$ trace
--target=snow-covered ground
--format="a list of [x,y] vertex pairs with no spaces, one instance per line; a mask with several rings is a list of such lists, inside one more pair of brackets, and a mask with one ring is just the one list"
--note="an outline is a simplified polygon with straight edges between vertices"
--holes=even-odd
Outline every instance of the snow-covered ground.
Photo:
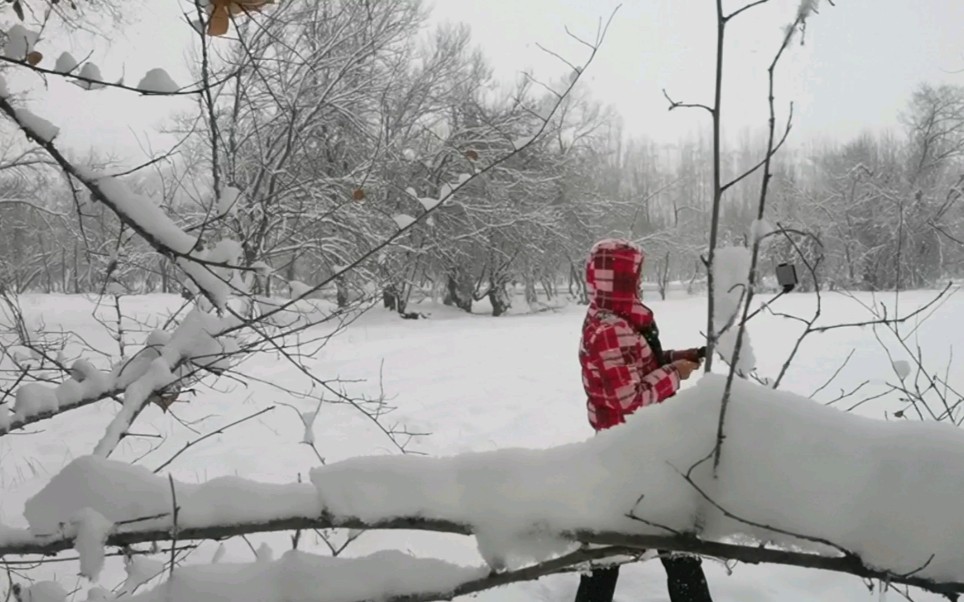
[[[387,395],[399,409],[387,418],[429,435],[412,444],[412,449],[435,456],[512,447],[544,448],[590,438],[575,352],[583,309],[577,306],[531,315],[516,314],[496,319],[433,306],[418,309],[432,315],[430,320],[401,320],[387,312],[373,310],[310,360],[316,375],[343,378],[348,392]],[[312,390],[307,379],[279,357],[259,356],[241,366],[247,384],[223,378],[213,391],[201,390],[191,403],[173,406],[178,421],[151,405],[133,429],[143,436],[124,439],[112,459],[134,460],[151,470],[162,464],[189,441],[273,404],[275,409],[190,448],[166,468],[180,482],[198,482],[229,474],[277,484],[305,480],[320,461],[305,440],[302,413],[316,410],[318,395],[295,395]],[[90,453],[117,409],[112,402],[102,402],[0,438],[0,524],[25,527],[24,503],[74,458]],[[869,380],[858,396],[837,405],[851,405],[897,378],[871,330],[866,327],[810,336],[782,388],[808,396],[834,373],[852,350],[857,350],[838,378],[815,398],[824,401]],[[858,578],[786,567],[739,565],[730,570],[711,559],[704,563],[716,601],[877,600]],[[352,409],[324,402],[314,423],[313,434],[318,452],[329,462],[362,455],[396,453],[382,434]],[[369,554],[387,547],[470,566],[481,563],[475,543],[466,537],[417,533],[364,533],[349,549],[351,554]],[[27,319],[82,334],[88,342],[113,351],[117,346],[91,318],[92,302],[81,297],[31,296],[22,299]],[[680,298],[652,303],[666,347],[698,346],[705,319],[705,298]],[[964,336],[964,326],[956,318],[964,308],[964,299],[954,296],[913,334],[934,369],[943,371],[952,346]],[[795,340],[799,325],[761,313],[750,326],[757,364],[762,375],[776,375]],[[216,543],[206,543],[191,554],[188,561],[207,563],[217,554],[222,561],[250,562],[265,541],[278,557],[291,543],[286,533],[231,540],[220,552]],[[624,569],[615,600],[667,601],[663,567],[652,561]],[[492,601],[571,600],[576,585],[575,575],[564,575],[482,594],[478,598]],[[852,300],[831,293],[825,294],[823,324],[867,320],[867,312]],[[124,297],[124,311],[142,317],[179,306],[178,297]],[[57,577],[83,601],[87,587],[75,563],[60,563],[33,574]],[[791,295],[778,301],[777,310],[808,317],[814,296]],[[854,412],[881,419],[902,407],[894,400],[876,400],[859,406]],[[99,584],[112,590],[127,579],[119,559],[109,557]],[[932,292],[903,293],[899,306],[906,311],[932,298]],[[958,386],[964,385],[964,372],[951,367],[949,379]],[[316,549],[316,536],[307,534],[300,547]],[[114,307],[102,307],[96,313],[109,320]],[[892,303],[892,294],[877,298]]]

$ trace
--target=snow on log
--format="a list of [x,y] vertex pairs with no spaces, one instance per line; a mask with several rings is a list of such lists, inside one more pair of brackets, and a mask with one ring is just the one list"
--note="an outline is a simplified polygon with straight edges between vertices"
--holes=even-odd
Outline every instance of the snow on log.
[[[583,442],[543,450],[512,449],[442,458],[391,456],[357,458],[314,469],[311,484],[265,485],[239,479],[218,479],[202,485],[177,484],[180,537],[222,537],[238,524],[269,530],[307,524],[365,528],[411,528],[476,534],[484,558],[512,561],[556,555],[567,551],[560,537],[570,541],[608,533],[605,543],[659,538],[688,551],[701,550],[746,559],[781,561],[866,575],[894,577],[895,581],[964,583],[964,517],[957,506],[964,493],[964,435],[952,424],[878,421],[829,408],[802,397],[737,380],[733,386],[719,478],[713,479],[711,458],[725,377],[709,374],[671,400],[639,412],[625,424]],[[70,464],[27,504],[26,514],[40,549],[58,549],[59,539],[41,538],[87,506],[115,523],[170,511],[166,480],[141,469],[101,459],[82,458]],[[114,542],[150,540],[172,526],[169,516],[119,527]],[[760,541],[797,552],[758,547]],[[12,530],[11,538],[18,543],[23,536]]]
[[164,602],[171,599],[180,602],[207,602],[211,600],[230,600],[234,602],[285,602],[290,600],[328,602],[356,602],[360,600],[382,600],[434,591],[451,591],[464,582],[484,577],[488,571],[481,568],[468,568],[433,559],[419,559],[397,551],[382,551],[365,557],[345,559],[328,557],[293,550],[286,552],[279,560],[248,563],[229,563],[182,567],[175,570],[170,580],[145,593],[117,598],[117,602]]
[[[313,470],[312,480],[326,509],[335,514],[349,512],[370,521],[403,515],[441,518],[473,525],[477,532],[500,536],[525,534],[538,525],[542,533],[587,530],[666,534],[666,528],[681,532],[694,531],[698,516],[704,526],[700,536],[707,539],[748,538],[824,553],[840,554],[822,539],[859,556],[865,563],[888,571],[944,581],[964,581],[964,516],[957,505],[964,494],[964,432],[950,424],[877,421],[829,408],[799,396],[740,381],[734,381],[721,463],[716,480],[709,461],[692,470],[690,483],[681,475],[712,453],[725,377],[710,375],[669,401],[637,413],[623,426],[602,433],[586,442],[545,450],[505,450],[446,458],[404,457],[357,458]],[[649,526],[626,515],[631,512],[649,522]]]
[[[173,501],[169,481],[145,468],[94,456],[83,456],[71,462],[25,505],[25,516],[35,537],[43,537],[58,533],[61,524],[82,511],[95,511],[114,524],[135,523],[153,526],[170,523]],[[255,522],[290,516],[318,516],[322,510],[314,490],[310,484],[271,484],[255,482],[235,477],[219,477],[201,484],[174,482],[178,508],[178,527],[184,529],[224,522]]]

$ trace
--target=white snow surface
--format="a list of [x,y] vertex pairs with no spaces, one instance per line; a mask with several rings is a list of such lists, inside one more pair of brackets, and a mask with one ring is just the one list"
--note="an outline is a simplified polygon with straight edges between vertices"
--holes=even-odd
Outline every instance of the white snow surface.
[[17,388],[14,407],[14,414],[18,417],[30,416],[50,412],[56,412],[59,406],[58,396],[55,389],[38,383],[29,383]]
[[[743,305],[747,292],[751,259],[751,250],[744,247],[723,247],[716,250],[712,266],[714,277],[714,327],[718,333],[722,331],[717,340],[717,351],[725,358],[728,363],[732,361],[736,347]],[[757,363],[750,339],[750,333],[745,331],[742,338],[742,343],[737,361],[737,370],[744,374],[751,372]]]
[[76,530],[74,546],[79,555],[80,573],[92,581],[97,581],[104,566],[105,560],[104,544],[113,527],[113,523],[91,508],[85,508],[74,515],[71,524]]
[[43,140],[48,142],[53,140],[59,132],[59,128],[54,125],[49,121],[28,110],[21,108],[17,108],[15,112],[19,122],[32,131]]
[[307,411],[302,413],[302,420],[304,424],[305,430],[304,429],[303,443],[310,445],[315,444],[314,423],[317,417],[318,410]]
[[392,217],[399,229],[403,229],[413,224],[416,220],[412,216],[404,214],[398,214]]
[[759,242],[765,237],[775,231],[777,230],[769,221],[765,219],[754,219],[751,224],[750,229],[750,237],[751,243]]
[[68,594],[62,585],[53,581],[40,581],[24,589],[21,600],[21,602],[66,602]]
[[87,602],[112,602],[115,597],[111,592],[99,586],[94,586],[89,589],[86,598]]
[[907,378],[910,374],[911,370],[910,363],[905,360],[895,360],[893,366],[895,371],[900,379],[903,380]]
[[[413,302],[413,309],[431,314],[432,320],[399,320],[393,312],[372,311],[307,362],[317,374],[343,376],[347,392],[378,396],[383,389],[399,407],[391,419],[432,436],[414,441],[413,449],[446,459],[454,454],[506,448],[544,448],[582,441],[590,436],[574,351],[585,309],[571,304],[556,311],[524,316],[525,304],[519,302],[508,317],[496,319],[464,313],[429,302]],[[293,483],[318,463],[313,451],[301,443],[305,427],[296,412],[274,411],[199,443],[165,469],[173,473],[180,503],[195,482],[224,475],[249,479],[222,493],[223,501],[236,515],[277,512],[268,494],[246,507],[231,501],[251,490],[251,482]],[[106,400],[39,424],[44,432],[30,437],[0,436],[0,524],[0,542],[7,545],[32,541],[24,515],[25,502],[39,493],[76,455],[92,449],[118,405]],[[307,413],[318,407],[311,381],[278,359],[264,354],[242,365],[255,380],[243,386],[224,378],[214,387],[200,383],[193,403],[178,405],[178,417],[204,433],[282,400]],[[880,599],[857,578],[836,573],[770,565],[736,565],[731,571],[709,558],[703,563],[715,600],[868,602]],[[852,328],[823,334],[818,344],[805,344],[782,386],[809,395],[838,369],[853,348],[858,350],[833,385],[815,396],[818,404],[836,398],[840,389],[855,387],[874,374],[892,375],[891,359],[867,332]],[[103,350],[115,345],[108,329],[91,321],[92,312],[110,324],[113,309],[83,295],[25,295],[21,301],[30,324],[44,318],[48,328],[77,332]],[[325,403],[315,427],[317,450],[330,462],[372,454],[392,453],[382,434],[349,407]],[[920,495],[944,496],[950,505],[958,494],[952,491],[956,456],[941,454],[946,443],[919,431],[895,470],[877,471],[878,476],[906,482]],[[367,531],[348,549],[351,557],[389,548],[475,567],[482,563],[474,538],[407,531]],[[139,416],[135,430],[163,434],[161,447],[140,459],[160,441],[125,437],[110,457],[154,468],[198,435],[152,405]],[[671,288],[669,301],[652,300],[666,346],[682,349],[701,336],[698,315],[705,311],[706,297],[687,297],[681,284]],[[797,443],[808,434],[783,418],[755,428],[769,441],[789,432],[782,455],[807,460],[812,448],[827,447],[814,465],[837,451],[847,467],[862,460],[856,449],[868,441],[833,440],[833,432],[814,442]],[[762,313],[750,323],[761,375],[775,375],[796,338],[796,324]],[[945,366],[948,342],[964,336],[960,315],[964,299],[957,294],[915,331],[935,365]],[[572,600],[578,576],[567,574],[498,589],[468,598],[480,602],[530,602],[534,600]],[[881,524],[933,532],[939,522],[928,515],[933,504],[895,508],[908,497],[898,483],[877,501],[868,494],[852,503],[866,503],[872,514],[888,514]],[[647,561],[623,567],[615,600],[666,602],[665,574],[659,562]],[[152,319],[173,312],[184,303],[177,295],[125,296],[125,307],[149,328],[129,336],[150,337],[153,354],[171,338]],[[186,563],[243,563],[253,560],[252,551],[237,537],[222,543],[205,541]],[[71,589],[81,586],[74,599],[102,600],[103,591],[76,580],[77,562],[49,564],[30,572],[38,580],[57,578]],[[906,421],[888,425],[865,421],[882,429],[865,461],[879,468],[913,437],[891,437]],[[858,303],[841,296],[824,296],[822,324],[859,321],[867,316]],[[853,413],[877,419],[904,407],[893,394],[859,405]],[[790,480],[762,452],[752,458],[766,487],[781,487]],[[114,498],[103,502],[109,508],[138,487],[136,481],[128,486],[82,484],[78,491]],[[816,297],[801,292],[778,299],[781,311],[809,317]],[[107,557],[100,583],[118,592],[126,577],[123,559]],[[127,381],[150,363],[151,353],[144,351],[106,377]],[[267,541],[278,553],[291,547],[290,532],[250,536],[254,548]],[[318,510],[318,493],[310,483],[294,490],[306,508],[288,508],[294,514]],[[920,306],[934,294],[930,290],[902,294],[902,307]],[[305,551],[327,553],[325,545],[306,535],[298,546]],[[67,520],[86,503],[51,513],[53,522]],[[162,512],[169,512],[166,474],[158,486]],[[288,394],[258,382],[270,378],[304,394]],[[917,459],[920,473],[907,480],[903,467]],[[917,602],[939,602],[940,597],[912,591]],[[964,387],[964,372],[951,370],[952,386]],[[869,304],[889,299],[858,292],[859,301]],[[164,546],[150,558],[165,562],[170,554]],[[865,388],[869,395],[887,388],[875,381]],[[77,344],[65,348],[65,358],[79,357]],[[653,416],[653,407],[640,411],[639,420]],[[476,314],[488,311],[484,300],[475,309]],[[141,522],[118,529],[151,527]],[[524,339],[527,345],[505,344]],[[108,367],[95,357],[93,364]]]
[[4,56],[9,59],[19,61],[23,61],[28,53],[32,51],[39,37],[38,33],[28,29],[20,24],[14,24],[6,33],[7,37],[3,49]]
[[272,562],[274,559],[274,551],[267,542],[263,542],[256,552],[256,556],[257,562],[262,563]]
[[127,577],[122,587],[122,591],[129,594],[134,593],[138,588],[156,578],[164,573],[166,567],[164,562],[140,556],[134,556],[124,564]]
[[106,86],[102,83],[97,83],[103,81],[103,77],[99,66],[92,62],[85,62],[78,75],[81,77],[92,81],[82,81],[78,83],[83,87],[90,90],[99,89]]
[[75,70],[79,64],[75,57],[70,53],[64,50],[58,57],[55,63],[53,70],[59,73],[69,73]]
[[160,93],[176,93],[180,88],[167,72],[161,68],[153,68],[146,73],[137,86],[138,89],[145,92]]
[[241,192],[237,187],[227,186],[222,189],[217,200],[217,205],[218,215],[222,216],[232,214],[235,212],[238,199],[240,198]]
[[146,602],[208,602],[214,600],[229,600],[233,602],[356,602],[360,600],[373,600],[425,591],[447,592],[463,582],[484,577],[487,571],[479,568],[468,568],[433,559],[421,559],[396,551],[383,551],[365,557],[348,559],[327,557],[296,551],[288,551],[279,560],[248,563],[224,563],[180,568],[174,571],[173,579],[147,592],[129,597],[121,596],[117,601]]
[[309,294],[311,290],[310,286],[298,280],[293,280],[288,282],[292,299],[296,299]]

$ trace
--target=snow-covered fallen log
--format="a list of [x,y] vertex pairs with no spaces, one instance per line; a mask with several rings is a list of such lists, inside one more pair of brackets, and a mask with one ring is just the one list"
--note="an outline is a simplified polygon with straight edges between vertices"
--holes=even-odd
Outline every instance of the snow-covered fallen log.
[[714,480],[707,458],[713,449],[724,377],[709,376],[668,402],[638,413],[625,426],[603,433],[587,442],[546,450],[508,450],[443,459],[422,458],[359,458],[313,470],[312,479],[326,509],[335,514],[350,512],[365,521],[400,515],[435,517],[473,525],[477,534],[493,541],[492,555],[511,551],[512,540],[536,526],[548,533],[584,530],[658,534],[697,532],[702,539],[738,538],[770,542],[826,554],[854,553],[872,566],[942,580],[964,580],[964,518],[957,505],[964,492],[964,433],[949,424],[877,421],[835,410],[790,393],[774,391],[742,381],[735,382],[718,478]]
[[[625,425],[580,443],[544,450],[505,450],[446,458],[388,457],[359,458],[315,469],[311,484],[261,485],[240,479],[218,480],[202,485],[177,485],[179,538],[220,537],[240,532],[315,527],[398,528],[473,533],[483,555],[493,567],[518,566],[571,552],[577,542],[696,551],[752,562],[777,562],[842,571],[950,591],[964,591],[964,519],[957,507],[964,490],[964,434],[954,427],[939,423],[883,422],[844,413],[797,396],[738,381],[734,385],[718,479],[707,459],[714,448],[723,377],[708,376],[664,405],[645,409]],[[83,459],[73,462],[27,505],[26,515],[36,536],[33,546],[0,546],[0,554],[51,551],[70,546],[70,537],[49,534],[87,506],[118,524],[108,544],[156,540],[172,529],[167,479],[101,459]],[[76,493],[69,497],[58,494],[65,486]],[[165,516],[133,523],[154,513]]]

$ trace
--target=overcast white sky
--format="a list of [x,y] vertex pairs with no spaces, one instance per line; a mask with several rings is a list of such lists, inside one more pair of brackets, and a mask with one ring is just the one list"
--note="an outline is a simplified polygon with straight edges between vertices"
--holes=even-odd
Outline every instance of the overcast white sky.
[[[783,113],[789,100],[795,101],[794,144],[845,139],[865,131],[897,127],[898,114],[919,82],[964,84],[964,2],[957,0],[837,0],[835,8],[824,1],[808,27],[804,46],[794,45],[779,73],[777,96]],[[584,78],[597,99],[614,107],[622,116],[628,133],[670,144],[701,128],[708,132],[707,115],[697,111],[668,111],[662,88],[680,100],[707,102],[711,101],[715,16],[713,0],[623,0],[600,53]],[[527,68],[546,80],[562,71],[560,63],[537,48],[539,43],[577,62],[584,58],[584,49],[566,36],[565,26],[588,38],[620,2],[613,0],[434,0],[433,21],[466,22],[499,76],[508,80]],[[163,124],[175,104],[166,99],[147,99],[116,91],[84,92],[72,86],[52,81],[49,91],[36,93],[38,111],[64,124],[61,141],[81,152],[93,147],[120,157],[143,154],[143,143],[162,144],[166,140],[150,134]],[[782,34],[782,26],[791,20],[799,0],[775,0],[742,16],[728,28],[724,117],[727,131],[734,138],[747,128],[760,129],[765,123],[766,68]],[[122,73],[134,84],[149,67],[164,66],[183,84],[187,79],[183,63],[193,38],[180,19],[177,0],[150,0],[139,21],[94,44],[94,59],[100,62],[106,78],[118,78]],[[71,41],[73,51],[82,57],[92,40],[79,36]],[[56,39],[41,49],[53,60],[62,48],[52,47]],[[732,9],[743,2],[725,2]]]

